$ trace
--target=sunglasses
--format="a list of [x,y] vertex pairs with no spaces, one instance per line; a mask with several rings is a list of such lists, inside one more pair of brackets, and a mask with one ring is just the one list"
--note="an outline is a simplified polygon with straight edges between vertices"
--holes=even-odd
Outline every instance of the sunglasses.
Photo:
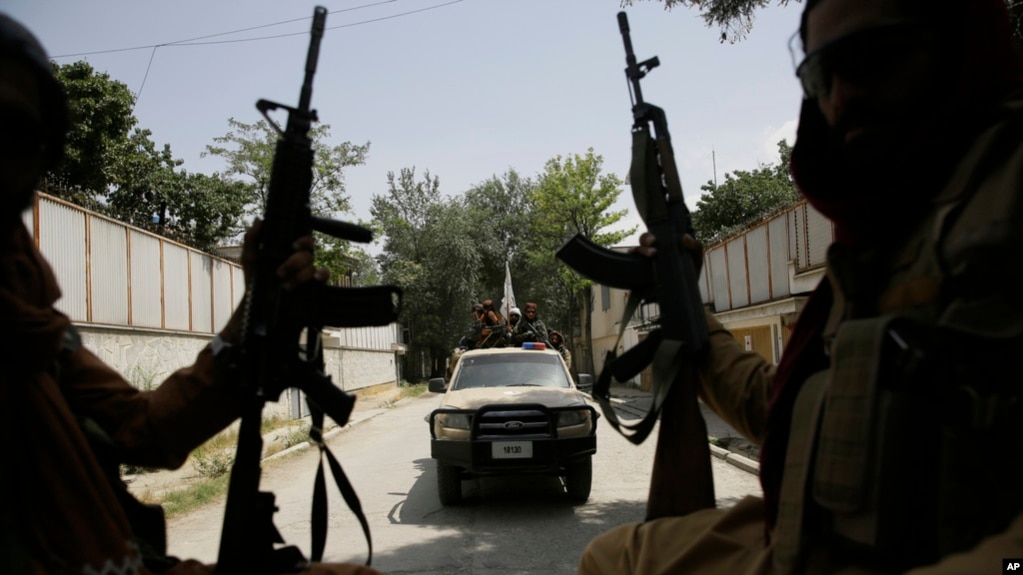
[[[828,95],[831,91],[833,76],[837,74],[847,81],[855,83],[870,83],[885,77],[918,46],[921,39],[918,26],[905,22],[898,22],[869,28],[852,33],[827,43],[806,56],[796,68],[796,75],[800,80],[806,99],[814,99]],[[790,50],[794,54],[793,46],[798,44],[799,36],[798,31],[790,42]]]

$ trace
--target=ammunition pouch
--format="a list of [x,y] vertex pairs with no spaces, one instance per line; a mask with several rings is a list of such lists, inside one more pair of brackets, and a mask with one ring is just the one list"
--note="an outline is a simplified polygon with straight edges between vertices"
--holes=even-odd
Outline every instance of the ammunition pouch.
[[1002,531],[1023,508],[1023,492],[1018,488],[1023,476],[1023,384],[1004,372],[1006,354],[1019,354],[1023,340],[984,338],[932,327],[926,328],[906,318],[890,317],[845,321],[835,339],[808,487],[813,503],[807,511],[812,527],[803,533],[817,533],[814,547],[826,549],[831,562],[900,569],[934,562],[946,555],[971,548],[984,537]]

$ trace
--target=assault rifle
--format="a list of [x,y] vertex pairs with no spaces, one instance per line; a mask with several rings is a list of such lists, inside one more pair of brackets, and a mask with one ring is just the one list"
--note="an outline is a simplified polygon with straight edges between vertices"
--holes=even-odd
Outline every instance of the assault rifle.
[[[633,51],[626,12],[619,12],[618,21],[626,52],[626,73],[633,102],[631,185],[637,211],[657,240],[656,256],[652,259],[636,254],[624,254],[603,248],[579,233],[568,241],[556,255],[571,268],[600,284],[630,291],[626,312],[620,324],[619,341],[636,308],[643,303],[658,303],[660,310],[659,326],[642,342],[618,357],[610,351],[593,392],[611,425],[636,445],[649,435],[660,413],[660,425],[646,518],[681,515],[715,505],[707,431],[697,400],[696,360],[706,347],[708,334],[694,261],[681,245],[683,235],[694,235],[689,212],[685,203],[663,109],[644,101],[639,81],[660,62],[655,56],[638,64]],[[646,366],[652,364],[654,392],[652,410],[637,424],[622,424],[610,404],[609,390],[612,376],[621,382],[631,378]]]
[[[311,439],[320,446],[321,457],[315,485],[312,518],[312,561],[321,560],[325,543],[327,514],[323,464],[325,454],[342,495],[362,525],[369,548],[368,565],[372,558],[372,543],[360,503],[334,456],[323,446],[322,431],[324,412],[339,425],[346,424],[356,399],[339,389],[325,373],[320,337],[323,326],[342,327],[386,325],[396,320],[401,306],[401,291],[394,287],[341,288],[313,282],[291,293],[283,290],[275,271],[292,253],[295,240],[316,231],[347,240],[363,242],[371,241],[371,232],[359,226],[312,215],[310,205],[313,163],[312,143],[309,132],[318,115],[310,107],[312,87],[327,10],[318,6],[314,11],[311,36],[298,108],[261,100],[255,106],[279,134],[273,162],[266,207],[259,235],[258,255],[246,293],[240,340],[231,348],[226,370],[240,386],[242,411],[237,450],[232,469],[216,572],[220,574],[255,574],[293,572],[308,566],[308,562],[294,545],[277,549],[273,545],[284,542],[271,520],[275,509],[273,493],[259,492],[262,410],[267,400],[275,401],[290,386],[305,393],[312,417]],[[286,127],[283,131],[268,113],[281,107],[289,112]]]

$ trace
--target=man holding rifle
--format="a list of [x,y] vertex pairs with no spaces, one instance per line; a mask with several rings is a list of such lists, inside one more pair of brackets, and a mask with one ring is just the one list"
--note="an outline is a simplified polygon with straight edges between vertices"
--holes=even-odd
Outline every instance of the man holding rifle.
[[[190,451],[234,421],[240,414],[238,385],[219,377],[212,344],[200,352],[194,365],[175,372],[156,390],[142,393],[81,345],[68,318],[52,307],[61,294],[53,274],[22,223],[21,214],[32,202],[41,174],[61,160],[68,119],[64,97],[42,46],[26,28],[0,13],[0,294],[0,315],[7,342],[0,350],[5,375],[0,385],[0,409],[5,463],[0,474],[0,573],[126,573],[212,574],[213,568],[192,560],[181,561],[163,556],[163,514],[132,499],[117,476],[117,463],[174,468],[183,464]],[[313,268],[312,237],[303,237],[277,272],[284,290],[301,290],[326,279],[327,272]],[[251,274],[259,230],[258,221],[246,234],[242,260],[247,275]],[[311,573],[377,573],[362,566],[314,564],[305,570]],[[219,344],[232,344],[239,335],[241,319],[237,311],[217,338]]]
[[[728,510],[708,509],[619,527],[590,542],[578,569],[585,574],[723,573],[742,574],[791,573],[998,573],[1006,558],[1023,557],[1023,390],[1016,363],[1023,350],[1023,265],[1023,72],[1004,0],[807,0],[800,27],[798,75],[805,95],[790,169],[806,200],[835,223],[836,238],[827,255],[828,275],[809,299],[777,368],[747,351],[708,313],[709,350],[699,363],[700,398],[746,437],[762,445],[760,473],[765,497],[747,497]],[[636,252],[649,257],[666,248],[647,233]],[[687,236],[683,247],[701,264],[701,245]]]

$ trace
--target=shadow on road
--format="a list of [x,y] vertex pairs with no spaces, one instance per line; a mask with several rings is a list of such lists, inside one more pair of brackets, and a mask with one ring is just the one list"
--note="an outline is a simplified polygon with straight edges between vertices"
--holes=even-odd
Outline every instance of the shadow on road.
[[485,550],[486,564],[475,567],[497,571],[506,569],[522,573],[573,573],[585,547],[591,539],[615,526],[640,519],[645,511],[644,502],[630,501],[576,504],[568,500],[559,478],[540,475],[494,476],[463,481],[463,503],[455,506],[443,506],[438,502],[434,459],[424,458],[414,462],[420,474],[405,497],[391,509],[388,518],[392,524],[433,527],[428,541],[380,551],[374,559],[374,566],[386,572],[437,573],[463,570],[478,560],[479,550]]

